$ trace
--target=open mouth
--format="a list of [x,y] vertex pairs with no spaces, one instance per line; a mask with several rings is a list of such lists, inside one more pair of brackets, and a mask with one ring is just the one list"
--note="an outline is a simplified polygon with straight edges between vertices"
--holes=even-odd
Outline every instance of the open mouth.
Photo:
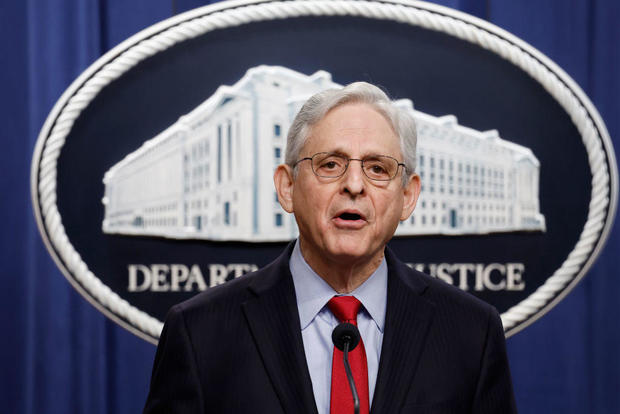
[[358,220],[362,219],[361,215],[354,213],[350,213],[347,212],[340,214],[338,217],[343,220],[352,221]]
[[363,228],[367,223],[366,218],[360,211],[355,209],[350,209],[352,210],[338,212],[334,219],[334,223],[336,227],[341,229],[348,230],[358,230]]

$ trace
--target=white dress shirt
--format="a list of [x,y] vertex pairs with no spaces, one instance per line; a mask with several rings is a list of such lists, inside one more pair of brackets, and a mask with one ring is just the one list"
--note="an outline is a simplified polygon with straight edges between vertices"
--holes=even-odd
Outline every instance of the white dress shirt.
[[[340,323],[326,305],[332,297],[339,294],[318,275],[312,269],[304,259],[297,240],[289,264],[294,283],[305,354],[310,374],[315,400],[319,414],[330,414],[331,375],[332,369],[333,343],[331,337],[332,331]],[[358,327],[366,350],[368,368],[369,402],[371,407],[376,382],[384,330],[387,296],[387,266],[385,257],[374,273],[360,286],[349,294],[357,298],[363,304],[357,318]]]

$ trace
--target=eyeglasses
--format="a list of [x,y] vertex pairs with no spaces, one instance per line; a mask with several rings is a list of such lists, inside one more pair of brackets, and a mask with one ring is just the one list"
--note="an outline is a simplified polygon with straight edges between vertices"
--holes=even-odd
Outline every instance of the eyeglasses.
[[365,157],[362,159],[349,158],[337,153],[321,152],[308,157],[303,158],[295,162],[294,167],[301,162],[306,160],[310,160],[312,169],[315,175],[325,178],[338,178],[345,174],[349,165],[350,161],[360,161],[363,173],[370,179],[376,181],[389,181],[396,177],[400,166],[406,168],[404,164],[392,157],[384,155],[374,155]]

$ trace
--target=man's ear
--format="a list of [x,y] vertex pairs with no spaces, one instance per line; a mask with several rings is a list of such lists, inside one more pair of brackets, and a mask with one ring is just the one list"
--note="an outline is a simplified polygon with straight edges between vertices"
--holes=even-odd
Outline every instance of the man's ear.
[[416,174],[412,174],[408,179],[407,184],[403,188],[404,200],[403,207],[400,219],[402,221],[407,220],[414,210],[421,190],[421,184],[420,177]]
[[280,204],[285,211],[289,213],[293,213],[293,200],[294,180],[292,167],[283,164],[278,166],[274,174],[274,183],[278,198]]

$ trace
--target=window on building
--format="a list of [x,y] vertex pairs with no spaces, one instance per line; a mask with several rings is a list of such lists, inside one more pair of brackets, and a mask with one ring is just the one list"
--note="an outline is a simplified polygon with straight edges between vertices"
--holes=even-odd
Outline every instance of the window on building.
[[275,226],[280,227],[283,225],[283,218],[281,213],[275,213]]
[[230,204],[229,202],[225,202],[224,205],[224,224],[229,225],[230,225]]
[[221,125],[218,125],[217,136],[217,158],[218,156],[217,163],[217,182],[221,184],[222,176],[222,129]]
[[242,165],[241,158],[242,151],[241,150],[241,145],[240,140],[241,142],[240,133],[240,122],[238,118],[238,116],[235,121],[235,147],[236,161],[236,165],[238,166]]
[[228,158],[228,179],[231,180],[232,178],[233,169],[232,156],[232,126],[230,121],[228,121],[227,130]]
[[274,124],[274,136],[276,137],[280,137],[281,135],[281,125],[279,124]]

